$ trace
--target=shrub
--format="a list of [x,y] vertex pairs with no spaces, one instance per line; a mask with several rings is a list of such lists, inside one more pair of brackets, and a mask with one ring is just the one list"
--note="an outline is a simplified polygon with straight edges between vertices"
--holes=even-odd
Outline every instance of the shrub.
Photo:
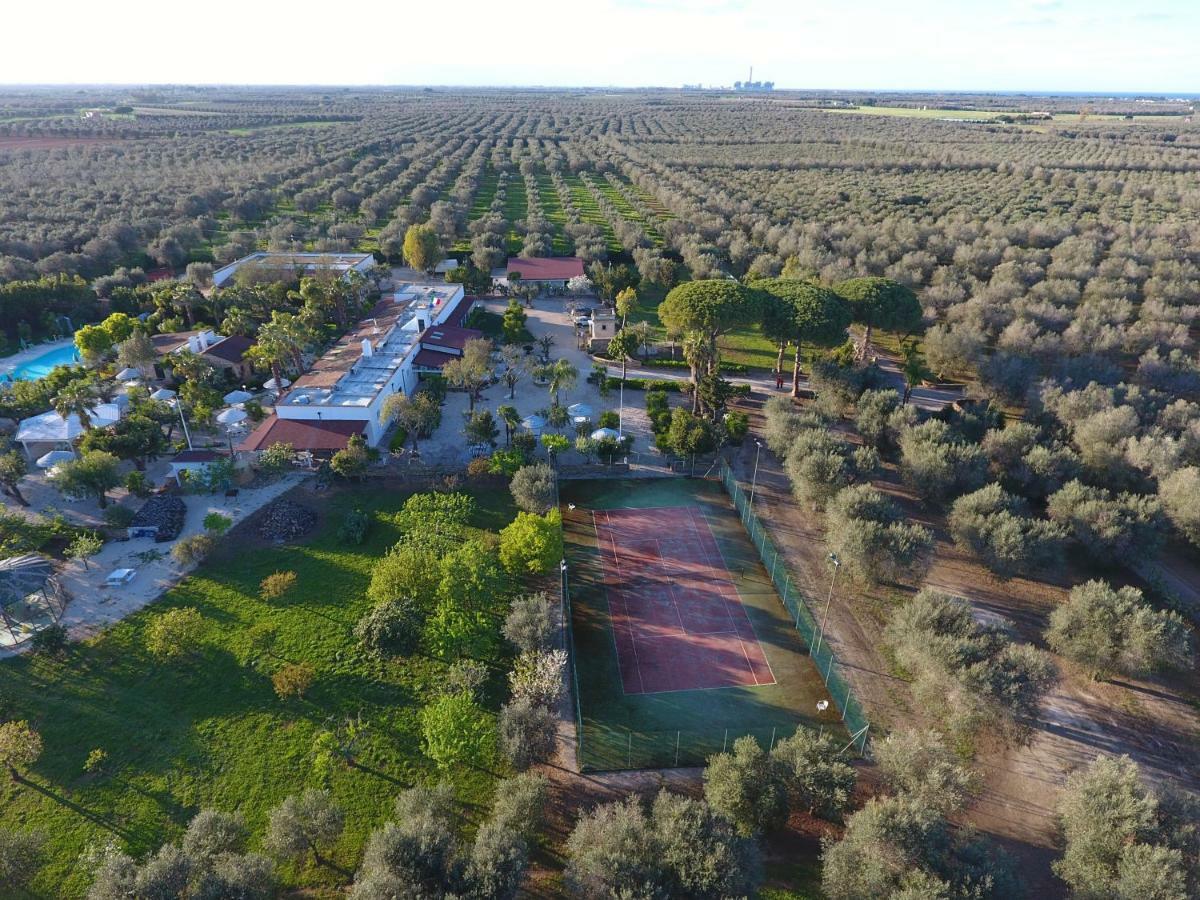
[[543,517],[524,512],[518,513],[517,518],[500,532],[499,557],[504,569],[511,574],[545,574],[553,571],[563,557],[561,515],[557,509],[553,509]]
[[892,501],[868,484],[847,487],[833,498],[827,512],[827,540],[851,577],[868,582],[918,582],[928,568],[933,544],[932,534],[923,526],[901,522],[899,512]]
[[965,443],[955,435],[945,422],[934,419],[906,429],[900,436],[901,472],[906,481],[927,501],[940,501],[979,489],[988,479],[987,461],[982,449],[978,445]]
[[936,810],[945,815],[962,808],[970,797],[979,789],[978,781],[970,771],[962,766],[956,756],[945,744],[940,735],[931,730],[905,730],[890,733],[884,740],[875,743],[873,751],[881,775],[885,783],[895,791],[917,799],[923,806]]
[[730,443],[741,443],[749,432],[749,415],[739,411],[728,411],[723,418],[726,434]]
[[0,724],[0,765],[8,768],[14,781],[18,779],[21,770],[30,768],[42,754],[43,742],[39,733],[24,720],[16,720]]
[[[1071,774],[1059,798],[1058,811],[1065,843],[1064,856],[1053,864],[1054,872],[1080,897],[1188,897],[1186,868],[1180,851],[1169,846],[1175,841],[1186,839],[1171,815],[1173,802],[1160,804],[1160,798],[1141,783],[1139,767],[1128,757],[1101,756]],[[1171,889],[1122,891],[1120,886],[1138,882],[1137,870],[1142,870],[1161,886],[1165,882]],[[1194,819],[1185,829],[1194,828]]]
[[[657,380],[638,378],[626,378],[624,384],[626,390],[657,390],[667,392],[682,392],[687,386],[686,382],[670,380]],[[607,389],[611,391],[618,390],[621,386],[621,379],[611,375],[607,380],[606,385]]]
[[548,707],[555,707],[566,691],[565,678],[567,655],[565,650],[538,650],[524,652],[516,659],[513,670],[508,674],[513,699],[526,699],[533,703]]
[[1177,613],[1154,609],[1144,601],[1141,591],[1129,586],[1116,589],[1101,581],[1090,581],[1073,588],[1066,603],[1053,609],[1046,633],[1047,642],[1053,649],[1089,670],[1095,678],[1107,678],[1114,674],[1141,675],[1162,669],[1187,669],[1192,665],[1193,657],[1190,633],[1181,617]]
[[272,676],[272,684],[275,692],[280,699],[302,698],[314,682],[316,674],[312,665],[306,662],[288,663],[277,670]]
[[32,652],[37,655],[52,656],[59,656],[65,653],[68,643],[68,633],[66,628],[58,623],[39,629],[34,635],[30,644]]
[[990,570],[1003,578],[1053,565],[1061,560],[1065,531],[1054,523],[1029,516],[1024,503],[1008,494],[996,483],[954,500],[948,522],[951,532],[958,546],[976,553]]
[[455,694],[446,694],[439,696],[421,710],[420,717],[426,755],[442,769],[458,764],[483,765],[491,759],[495,745],[495,734],[487,715],[466,691]]
[[501,709],[499,721],[499,735],[501,748],[515,770],[523,771],[533,765],[549,759],[554,750],[558,723],[556,714],[546,707],[527,698],[515,698]]
[[716,754],[710,758],[704,773],[704,791],[706,800],[711,807],[734,825],[740,836],[753,837],[765,831],[775,830],[787,817],[787,793],[779,772],[772,759],[752,736],[743,736],[735,741],[732,751]]
[[127,507],[116,505],[105,508],[103,516],[106,524],[115,529],[123,529],[128,527],[132,521],[135,515],[134,511]]
[[178,659],[193,653],[199,648],[204,628],[204,619],[196,609],[188,607],[169,610],[154,617],[146,627],[145,640],[147,649],[157,660],[164,661]]
[[516,505],[525,512],[537,515],[543,515],[553,507],[555,498],[555,474],[552,467],[544,463],[520,467],[513,476],[509,486]]
[[7,889],[15,889],[19,895],[22,888],[27,888],[43,864],[43,849],[46,839],[42,832],[26,830],[19,831],[7,828],[0,828],[0,881]]
[[1007,730],[1027,722],[1035,715],[1041,698],[1055,680],[1054,668],[1046,655],[1032,646],[1013,643],[999,626],[977,624],[966,602],[926,588],[893,613],[884,634],[898,664],[912,676],[917,698],[955,734],[969,734],[985,725]]
[[1200,468],[1189,466],[1177,470],[1160,481],[1159,490],[1159,498],[1168,518],[1180,534],[1194,545],[1200,546]]
[[370,517],[366,512],[359,508],[355,508],[345,515],[337,533],[338,540],[342,543],[357,546],[364,542],[369,529]]
[[1166,522],[1160,502],[1154,497],[1130,493],[1116,495],[1104,488],[1088,486],[1078,481],[1072,481],[1049,497],[1047,509],[1050,518],[1066,527],[1094,563],[1107,566],[1134,563],[1155,557],[1162,546]]
[[548,649],[558,627],[558,617],[556,605],[544,591],[518,597],[513,601],[502,629],[504,636],[522,652],[530,652]]
[[344,826],[344,814],[326,791],[310,789],[301,794],[289,796],[269,814],[267,831],[263,843],[268,851],[285,858],[296,858],[311,852],[317,861],[321,861],[320,850],[332,845],[341,834]]
[[297,582],[297,574],[293,571],[280,571],[264,577],[260,583],[260,597],[263,602],[269,603],[279,599],[293,589]]
[[216,547],[216,541],[212,535],[205,533],[199,533],[179,540],[173,547],[171,551],[173,557],[180,565],[187,566],[197,564],[209,556]]
[[599,805],[580,817],[566,843],[567,867],[565,880],[572,893],[587,897],[753,897],[762,876],[758,848],[752,840],[738,836],[732,826],[705,803],[663,791],[653,801],[648,815],[639,798],[629,797],[623,801]]
[[406,597],[379,603],[360,619],[355,628],[355,636],[368,652],[381,657],[409,654],[417,647],[424,624],[424,612],[416,602]]
[[232,519],[218,512],[210,512],[204,517],[203,526],[207,532],[209,532],[216,536],[224,535],[232,525]]

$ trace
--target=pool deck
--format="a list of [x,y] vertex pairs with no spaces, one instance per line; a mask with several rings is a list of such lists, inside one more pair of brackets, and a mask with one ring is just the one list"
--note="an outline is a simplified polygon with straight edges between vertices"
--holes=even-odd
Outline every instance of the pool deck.
[[3,358],[0,362],[0,375],[11,375],[17,368],[46,354],[73,344],[73,338],[65,338],[58,340],[35,345],[10,356]]

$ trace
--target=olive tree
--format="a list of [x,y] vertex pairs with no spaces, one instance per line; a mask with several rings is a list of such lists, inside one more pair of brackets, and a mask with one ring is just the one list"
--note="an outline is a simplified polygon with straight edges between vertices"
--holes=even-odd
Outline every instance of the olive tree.
[[1031,516],[1024,502],[1008,493],[998,484],[994,483],[954,500],[948,520],[951,533],[959,547],[975,553],[991,571],[1004,578],[1051,566],[1061,559],[1065,530],[1055,523]]
[[904,522],[896,506],[890,499],[868,484],[850,486],[836,494],[827,508],[827,540],[851,577],[868,582],[918,582],[928,567],[933,543],[932,533],[923,526]]
[[1140,675],[1163,669],[1188,669],[1193,662],[1193,649],[1189,630],[1181,617],[1173,611],[1157,610],[1146,603],[1140,590],[1130,586],[1115,588],[1102,581],[1094,580],[1076,586],[1071,590],[1068,601],[1053,609],[1045,635],[1048,644],[1055,650],[1090,671],[1095,679],[1108,678],[1115,674]]
[[522,467],[513,475],[509,487],[516,504],[522,511],[543,516],[554,505],[556,494],[554,469],[546,463],[537,463]]

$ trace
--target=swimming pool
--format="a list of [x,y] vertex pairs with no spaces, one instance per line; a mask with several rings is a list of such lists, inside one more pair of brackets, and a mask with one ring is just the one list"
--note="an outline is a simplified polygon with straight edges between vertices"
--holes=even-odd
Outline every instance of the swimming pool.
[[79,361],[78,352],[73,344],[66,344],[47,352],[16,367],[9,377],[14,380],[36,380],[46,376],[55,366],[73,364]]

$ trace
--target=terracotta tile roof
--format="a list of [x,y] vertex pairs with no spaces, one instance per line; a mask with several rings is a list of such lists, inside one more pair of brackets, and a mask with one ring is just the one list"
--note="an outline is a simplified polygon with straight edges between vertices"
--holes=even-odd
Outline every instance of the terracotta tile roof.
[[345,449],[351,436],[363,433],[365,422],[340,420],[330,421],[282,419],[271,414],[236,448],[241,451],[255,451],[265,449],[276,443],[291,444],[296,451],[333,451]]
[[440,370],[445,363],[458,357],[451,354],[427,349],[421,349],[414,357],[412,363],[414,367],[419,368]]
[[225,338],[204,351],[205,355],[213,356],[234,364],[241,364],[244,360],[245,352],[255,345],[253,339],[240,335],[234,335]]
[[520,272],[522,281],[565,280],[584,274],[584,266],[581,258],[569,257],[553,257],[549,258],[510,258],[507,263],[507,273]]
[[464,296],[460,301],[456,307],[446,319],[443,325],[457,327],[462,325],[470,311],[473,309],[475,302],[482,298],[471,296]]
[[395,302],[389,297],[380,301],[369,315],[343,336],[325,353],[315,361],[311,369],[296,380],[293,389],[310,387],[327,388],[337,384],[341,378],[362,356],[362,339],[375,340],[387,333],[389,328],[400,318],[409,304],[405,302]]
[[483,338],[483,332],[478,330],[447,325],[443,324],[429,328],[421,335],[420,342],[424,349],[442,348],[461,352],[468,340]]

